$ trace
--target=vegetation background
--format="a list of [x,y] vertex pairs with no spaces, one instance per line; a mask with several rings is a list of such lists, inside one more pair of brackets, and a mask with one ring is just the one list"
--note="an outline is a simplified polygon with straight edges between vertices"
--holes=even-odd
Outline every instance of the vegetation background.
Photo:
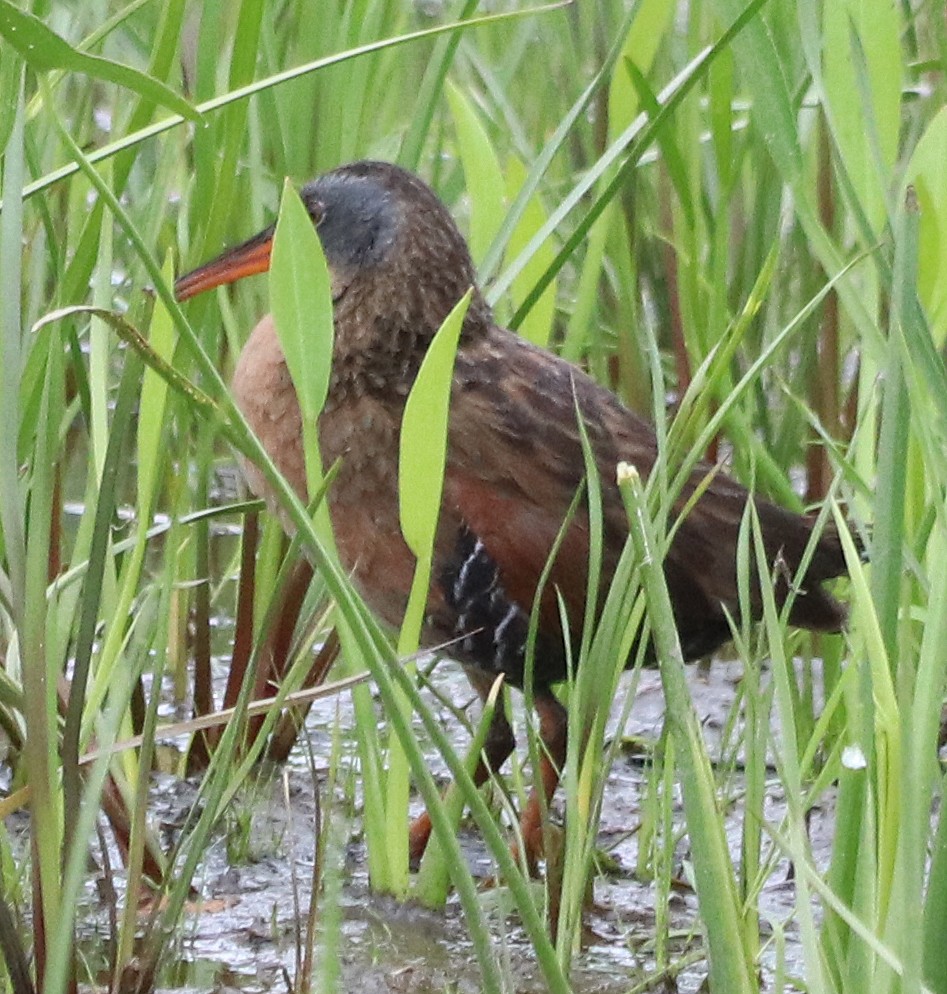
[[[0,2],[0,716],[5,824],[29,811],[28,836],[0,833],[0,937],[7,990],[56,994],[87,980],[72,940],[88,905],[89,852],[102,859],[100,811],[123,849],[121,899],[113,892],[112,989],[149,989],[184,916],[191,883],[227,809],[264,750],[293,736],[274,705],[248,720],[249,699],[267,694],[263,646],[282,660],[279,696],[311,682],[312,650],[331,621],[340,622],[357,718],[369,867],[375,887],[435,904],[456,887],[487,992],[512,984],[491,939],[492,924],[447,826],[459,803],[441,805],[410,715],[416,711],[451,769],[498,863],[549,990],[568,992],[601,801],[601,765],[613,755],[597,705],[616,681],[614,649],[640,615],[642,586],[664,659],[670,735],[655,784],[680,776],[690,845],[685,862],[701,904],[700,935],[711,991],[947,991],[947,845],[939,754],[947,638],[947,80],[947,20],[939,2],[867,0],[600,0],[552,6],[367,0]],[[642,494],[648,523],[570,692],[575,723],[590,735],[570,742],[562,880],[548,894],[528,883],[405,667],[334,563],[326,530],[282,487],[299,536],[290,550],[272,519],[250,527],[260,546],[219,536],[256,511],[215,485],[235,449],[262,461],[224,387],[245,336],[270,299],[265,281],[178,309],[170,293],[171,276],[258,230],[277,213],[284,176],[299,182],[353,158],[396,160],[429,180],[467,231],[484,285],[502,321],[578,363],[659,424],[669,469]],[[771,603],[761,628],[734,632],[747,671],[736,722],[744,825],[740,858],[733,864],[721,821],[738,764],[711,766],[674,658],[659,569],[637,570],[646,546],[659,557],[674,472],[705,452],[727,456],[732,473],[785,504],[850,521],[869,545],[870,567],[850,545],[852,622],[846,635],[818,642],[788,632]],[[216,711],[209,665],[219,619],[237,616],[226,722],[197,735],[187,761],[200,798],[171,852],[162,851],[148,825],[148,791],[165,676],[200,715]],[[336,990],[341,854],[326,828],[318,868],[297,989]],[[757,896],[777,856],[792,856],[801,959],[761,978],[762,939]],[[408,770],[435,813],[442,851],[412,880],[404,856]],[[669,892],[677,833],[669,792],[655,789],[652,836],[638,869],[653,874],[658,904]],[[837,825],[829,868],[815,866],[805,831],[807,810],[834,802]],[[656,975],[633,983],[661,983],[678,968],[661,913],[656,916]],[[773,777],[789,800],[786,816],[773,823],[764,802]],[[375,701],[357,673],[367,669],[387,719],[380,733]],[[321,569],[311,586],[298,564],[301,547]]]

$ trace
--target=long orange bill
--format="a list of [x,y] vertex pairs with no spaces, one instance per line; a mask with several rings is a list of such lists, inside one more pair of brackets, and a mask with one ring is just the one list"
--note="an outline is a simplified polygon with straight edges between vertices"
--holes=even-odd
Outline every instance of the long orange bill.
[[180,302],[216,287],[232,283],[244,277],[260,273],[269,269],[274,230],[271,226],[242,244],[226,251],[216,258],[179,278],[175,284],[175,295]]

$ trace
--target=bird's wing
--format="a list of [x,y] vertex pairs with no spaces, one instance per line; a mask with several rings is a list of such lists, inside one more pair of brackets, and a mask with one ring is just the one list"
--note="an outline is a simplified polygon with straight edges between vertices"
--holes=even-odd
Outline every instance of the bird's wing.
[[[479,538],[496,561],[507,593],[529,612],[537,586],[572,503],[586,476],[577,412],[579,407],[600,474],[604,519],[603,586],[611,578],[627,534],[627,518],[614,478],[618,461],[633,462],[646,477],[654,465],[658,449],[652,427],[621,406],[614,397],[573,366],[500,330],[494,335],[459,352],[455,374],[445,498],[453,513]],[[584,498],[566,530],[542,600],[542,620],[558,627],[557,591],[564,599],[572,625],[580,624],[584,613],[588,572],[588,517]]]
[[[541,575],[585,472],[577,414],[578,407],[596,460],[601,486],[604,522],[603,591],[612,576],[628,532],[626,512],[614,477],[619,460],[632,463],[646,479],[656,463],[658,446],[652,426],[620,404],[615,397],[570,364],[500,330],[457,354],[445,495],[453,514],[481,540],[498,566],[506,590],[528,613]],[[676,505],[679,509],[709,473],[713,478],[682,524],[665,560],[665,571],[686,656],[704,655],[729,637],[725,611],[738,614],[736,547],[748,492],[739,484],[702,463],[694,471]],[[564,535],[542,602],[543,622],[558,628],[557,590],[565,602],[572,626],[582,623],[587,588],[588,520],[584,500]],[[832,630],[842,622],[838,606],[817,584],[844,569],[836,536],[826,535],[809,570],[813,589],[799,599],[794,624]],[[810,521],[758,498],[757,505],[770,562],[782,556],[791,574],[797,567],[811,531]]]

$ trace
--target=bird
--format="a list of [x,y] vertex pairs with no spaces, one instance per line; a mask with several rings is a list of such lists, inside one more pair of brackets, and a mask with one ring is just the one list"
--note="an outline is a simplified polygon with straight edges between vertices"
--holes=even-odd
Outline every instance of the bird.
[[[499,325],[480,289],[468,246],[448,209],[420,177],[387,161],[358,161],[335,168],[301,188],[301,197],[321,241],[331,281],[335,333],[329,391],[317,428],[324,464],[339,466],[327,497],[340,560],[371,609],[394,629],[403,619],[416,562],[399,527],[398,454],[402,414],[421,363],[444,318],[469,290],[472,294],[461,330],[451,385],[445,471],[422,645],[447,644],[483,702],[499,676],[516,689],[525,685],[531,609],[541,587],[530,678],[542,746],[535,786],[520,816],[520,834],[530,868],[542,857],[544,815],[559,783],[568,741],[568,712],[555,693],[578,649],[586,606],[590,524],[581,504],[566,525],[569,509],[586,476],[578,412],[600,477],[602,508],[601,589],[607,590],[628,535],[627,513],[615,480],[617,463],[630,463],[646,479],[660,456],[655,427],[576,366]],[[669,544],[663,565],[683,657],[688,661],[707,657],[728,641],[741,614],[737,570],[737,539],[751,492],[716,466],[698,462],[673,506],[678,513],[690,502]],[[818,632],[841,632],[846,609],[823,584],[847,572],[839,533],[829,524],[814,541],[805,575],[792,584],[813,534],[814,520],[753,496],[769,565],[778,564],[774,590],[779,607],[793,591],[788,617],[793,626]],[[233,398],[273,461],[301,497],[307,497],[302,425],[299,405],[271,315],[265,315],[251,332],[232,374]],[[269,268],[274,225],[178,279],[174,289],[180,301]],[[515,748],[514,733],[502,706],[494,712],[474,778],[478,786],[498,771]],[[410,827],[410,857],[419,859],[427,845],[432,823],[425,812]],[[250,489],[273,504],[275,498],[257,467],[243,465]],[[750,610],[755,621],[763,612],[759,583],[751,584]],[[540,580],[561,530],[562,539],[543,587]]]

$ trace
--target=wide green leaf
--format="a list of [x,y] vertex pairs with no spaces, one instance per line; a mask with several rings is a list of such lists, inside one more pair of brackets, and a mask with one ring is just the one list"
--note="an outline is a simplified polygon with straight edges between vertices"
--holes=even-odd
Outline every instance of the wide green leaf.
[[898,39],[902,29],[896,5],[886,3],[865,3],[860,0],[837,0],[824,6],[823,37],[824,83],[830,123],[840,157],[866,215],[876,230],[886,219],[885,197],[889,188],[890,171],[896,159],[901,125],[902,55]]
[[[523,337],[543,347],[548,345],[554,325],[558,280],[553,278],[525,316],[519,330]],[[548,240],[540,244],[513,281],[511,291],[514,307],[518,307],[552,263],[555,253],[552,245]],[[534,194],[525,204],[522,215],[510,235],[508,251],[509,258],[516,258],[532,239],[533,235],[546,223],[547,213],[538,195]],[[521,161],[514,156],[507,162],[506,179],[508,202],[513,203],[518,193],[527,181],[527,172]]]
[[926,307],[933,335],[938,348],[942,348],[947,338],[947,188],[943,181],[943,170],[947,157],[947,108],[942,108],[932,120],[918,141],[907,167],[906,178],[915,187],[920,209],[919,225],[918,280],[918,292]]
[[432,341],[406,403],[402,423],[399,457],[399,504],[402,532],[409,547],[420,560],[428,557],[432,546],[440,507],[446,454],[450,391],[455,356],[460,333],[472,294],[470,289],[447,316]]
[[317,446],[315,435],[316,423],[328,393],[334,335],[330,278],[324,254],[311,217],[293,185],[287,180],[284,185],[280,211],[274,235],[270,273],[271,304],[276,329],[297,394],[302,415],[309,490],[315,492],[322,468],[316,468]]
[[491,243],[504,212],[504,189],[503,172],[489,136],[472,104],[462,90],[449,82],[446,92],[457,135],[459,151],[470,201],[470,221],[469,244],[474,261],[478,264],[482,261]]

